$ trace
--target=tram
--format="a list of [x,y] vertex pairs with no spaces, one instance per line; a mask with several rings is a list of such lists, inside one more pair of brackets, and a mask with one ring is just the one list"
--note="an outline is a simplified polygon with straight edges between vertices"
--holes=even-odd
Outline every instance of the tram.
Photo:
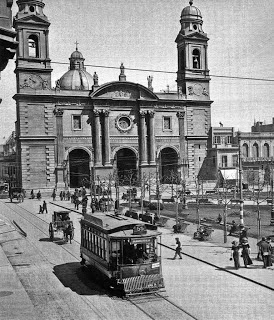
[[81,226],[81,244],[80,248],[81,264],[91,269],[93,275],[100,278],[103,282],[104,286],[118,290],[124,295],[128,296],[159,291],[164,285],[161,262],[161,234],[155,225],[136,220],[127,216],[100,212],[90,214],[86,213],[80,222]]

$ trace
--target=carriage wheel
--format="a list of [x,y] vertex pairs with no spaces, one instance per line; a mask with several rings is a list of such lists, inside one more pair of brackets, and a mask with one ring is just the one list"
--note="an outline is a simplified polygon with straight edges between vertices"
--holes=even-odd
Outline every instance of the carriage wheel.
[[53,227],[51,222],[49,225],[49,236],[51,241],[53,241],[54,237],[54,232]]

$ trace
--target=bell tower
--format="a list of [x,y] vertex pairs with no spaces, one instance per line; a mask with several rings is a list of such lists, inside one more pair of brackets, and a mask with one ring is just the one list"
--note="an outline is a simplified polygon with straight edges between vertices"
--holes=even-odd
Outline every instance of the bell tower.
[[52,71],[49,56],[49,43],[48,36],[50,24],[46,15],[44,14],[43,9],[45,5],[42,0],[18,0],[17,2],[19,9],[17,14],[14,19],[14,27],[17,32],[17,41],[20,43],[17,51],[16,68],[15,72],[17,80],[17,92],[19,93],[26,90],[43,90],[51,88],[51,73]]
[[187,99],[196,100],[209,100],[209,82],[210,80],[208,66],[207,51],[208,41],[207,34],[203,31],[202,26],[203,22],[200,10],[197,7],[193,6],[193,1],[190,1],[188,6],[182,10],[180,22],[181,24],[181,29],[175,41],[177,43],[178,57],[178,66],[177,77],[178,91],[185,95]]

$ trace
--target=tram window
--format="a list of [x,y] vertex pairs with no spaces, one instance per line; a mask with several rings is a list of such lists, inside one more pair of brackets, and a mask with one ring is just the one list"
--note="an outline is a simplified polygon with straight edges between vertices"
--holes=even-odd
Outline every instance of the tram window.
[[103,257],[106,261],[106,240],[103,240]]

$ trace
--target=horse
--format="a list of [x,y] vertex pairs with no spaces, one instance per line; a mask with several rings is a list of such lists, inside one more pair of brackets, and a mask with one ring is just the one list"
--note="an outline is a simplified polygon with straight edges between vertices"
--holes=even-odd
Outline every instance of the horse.
[[74,228],[72,224],[70,222],[64,230],[63,229],[64,234],[64,238],[67,243],[69,239],[70,242],[71,244],[71,240],[73,239],[73,234],[74,234],[73,230]]

